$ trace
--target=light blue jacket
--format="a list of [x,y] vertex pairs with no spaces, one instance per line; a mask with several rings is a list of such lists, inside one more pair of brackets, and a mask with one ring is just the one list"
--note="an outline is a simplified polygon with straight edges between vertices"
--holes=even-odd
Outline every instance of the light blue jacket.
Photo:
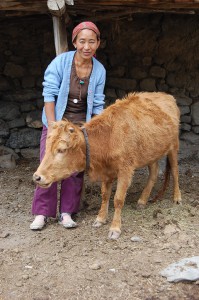
[[[73,58],[76,51],[70,51],[59,55],[50,63],[46,70],[44,75],[43,90],[44,102],[51,102],[55,101],[55,117],[57,121],[61,120],[64,114],[67,104],[70,85],[70,77]],[[103,110],[105,94],[104,96],[104,89],[106,76],[106,72],[104,67],[99,61],[92,57],[93,62],[93,66],[92,71],[90,77],[88,88],[87,103],[87,108],[86,121],[90,121],[92,114],[100,114]],[[48,127],[45,109],[43,109],[42,120],[43,124]]]

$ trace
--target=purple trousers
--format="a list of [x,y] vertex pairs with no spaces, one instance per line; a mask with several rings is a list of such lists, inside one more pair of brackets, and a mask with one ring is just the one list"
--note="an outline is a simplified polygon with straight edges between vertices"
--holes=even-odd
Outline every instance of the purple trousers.
[[[77,213],[79,209],[81,195],[83,184],[84,171],[80,173],[75,173],[70,177],[66,179],[61,181],[60,204],[59,209],[60,213],[66,212],[71,213]],[[56,217],[57,203],[58,200],[57,183],[53,183],[49,188],[45,189],[37,186],[35,190],[33,199],[32,208],[32,214],[37,215],[42,215],[50,217]],[[47,133],[47,129],[44,125],[43,128],[40,143],[40,162],[43,158],[45,153],[45,149]]]

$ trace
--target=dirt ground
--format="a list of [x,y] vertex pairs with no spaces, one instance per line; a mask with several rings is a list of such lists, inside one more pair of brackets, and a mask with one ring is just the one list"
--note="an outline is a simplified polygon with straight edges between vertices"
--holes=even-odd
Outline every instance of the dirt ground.
[[[145,210],[136,210],[136,203],[147,179],[147,169],[142,169],[136,172],[132,185],[129,189],[122,215],[122,233],[118,241],[108,240],[108,231],[113,214],[113,194],[110,201],[109,222],[101,228],[93,228],[92,224],[100,206],[100,184],[91,184],[86,178],[85,199],[83,208],[76,217],[79,226],[75,229],[65,229],[54,219],[50,219],[45,229],[41,231],[34,232],[29,229],[29,225],[33,218],[31,214],[31,205],[34,188],[32,181],[32,175],[39,163],[34,160],[19,160],[15,170],[0,170],[0,205],[1,209],[0,230],[0,300],[44,300],[81,299],[99,300],[109,299],[118,300],[122,299],[165,300],[199,299],[199,282],[170,283],[160,275],[160,271],[171,263],[175,262],[183,258],[199,255],[199,163],[193,155],[192,159],[180,159],[180,183],[184,205],[172,205],[172,181],[165,195],[163,200],[155,203],[149,203]],[[160,187],[162,183],[163,176],[160,174],[158,181],[153,192],[153,196]],[[132,241],[131,237],[140,237],[139,241]]]

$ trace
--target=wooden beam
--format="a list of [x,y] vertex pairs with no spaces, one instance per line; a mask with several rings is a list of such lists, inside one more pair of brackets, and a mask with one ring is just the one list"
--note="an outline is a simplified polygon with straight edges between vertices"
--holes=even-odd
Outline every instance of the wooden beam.
[[67,7],[67,11],[70,16],[78,17],[78,21],[82,21],[88,18],[94,21],[101,21],[115,18],[119,18],[124,16],[139,13],[156,13],[189,14],[199,14],[199,2],[197,3],[195,2],[193,6],[191,4],[188,6],[183,5],[183,3],[179,3],[182,5],[177,5],[173,2],[171,6],[171,0],[168,6],[163,6],[161,2],[159,2],[159,5],[146,5],[148,4],[142,5],[140,4],[128,6],[129,7],[120,5],[116,6],[112,5],[113,1],[109,2],[112,4],[103,6],[97,5],[92,3],[92,4],[88,3],[87,5],[82,5],[82,0],[81,0],[81,4],[76,5]]
[[[185,13],[199,13],[199,0],[0,0],[0,8],[1,16],[13,15],[23,15],[23,12],[27,12],[27,14],[31,12],[34,14],[48,14],[50,9],[52,14],[59,16],[63,15],[65,10],[67,10],[67,13],[71,16],[78,16],[83,18],[90,17],[94,18],[96,17],[100,20],[106,19],[111,16],[111,12],[114,12],[119,15],[121,11],[121,16],[125,14],[124,9],[127,13],[131,10],[135,13],[153,13],[158,12]],[[47,5],[49,1],[49,10]]]
[[65,3],[68,5],[74,5],[74,0],[65,0]]
[[[150,10],[156,9],[169,10],[182,8],[187,9],[199,9],[199,0],[155,0],[96,0],[52,0],[48,0],[50,2],[50,6],[56,3],[57,7],[56,6],[55,10],[62,10],[62,6],[67,5],[67,11],[71,9],[71,10],[76,9],[87,8],[88,11],[92,9],[98,9],[101,7],[102,10],[109,7],[113,6],[119,8],[125,9],[136,7],[145,8],[152,9]],[[29,11],[48,12],[47,1],[47,0],[4,0],[0,0],[0,10],[25,11]]]
[[47,12],[47,4],[46,0],[34,1],[30,0],[32,1],[27,0],[27,1],[9,0],[0,0],[0,11],[24,11],[43,12]]
[[91,6],[89,5],[100,6],[127,6],[125,7],[138,5],[145,6],[149,6],[154,7],[161,6],[168,7],[166,6],[179,7],[189,7],[193,6],[198,7],[199,3],[199,1],[197,0],[78,0],[74,2],[78,6],[81,5]]
[[44,12],[40,12],[28,11],[0,11],[0,19],[4,17],[5,19],[5,17],[8,18],[19,17],[34,16],[44,15]]
[[160,13],[179,14],[195,14],[197,13],[193,10],[182,10],[184,11],[178,10],[171,10],[167,11],[163,10],[156,10],[154,11],[150,9],[129,9],[128,11],[124,11],[112,12],[107,11],[107,12],[102,14],[100,13],[96,13],[96,11],[93,15],[89,14],[88,16],[85,11],[82,15],[82,12],[79,11],[79,15],[83,16],[77,20],[76,21],[80,22],[85,21],[89,18],[89,20],[94,22],[101,21],[114,20],[114,19],[118,20],[129,16],[131,17],[136,14],[141,13],[141,14]]
[[68,51],[67,32],[66,34],[65,18],[63,17],[52,16],[53,20],[54,37],[54,41],[55,45],[56,55],[58,55],[64,52]]
[[62,9],[62,6],[65,6],[65,4],[70,5],[74,5],[74,0],[54,0],[50,1],[44,0],[0,0],[0,11],[6,10],[13,11],[27,11],[48,12],[48,8],[47,3],[50,2],[50,8],[52,5],[52,9],[55,5],[55,10],[57,10],[57,6],[58,6],[58,10]]

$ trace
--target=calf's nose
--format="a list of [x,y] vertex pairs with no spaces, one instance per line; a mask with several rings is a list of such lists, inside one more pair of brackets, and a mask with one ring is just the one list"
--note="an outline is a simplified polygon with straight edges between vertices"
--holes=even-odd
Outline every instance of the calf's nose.
[[39,182],[41,180],[41,176],[40,176],[35,173],[34,175],[33,173],[33,181],[35,182]]

